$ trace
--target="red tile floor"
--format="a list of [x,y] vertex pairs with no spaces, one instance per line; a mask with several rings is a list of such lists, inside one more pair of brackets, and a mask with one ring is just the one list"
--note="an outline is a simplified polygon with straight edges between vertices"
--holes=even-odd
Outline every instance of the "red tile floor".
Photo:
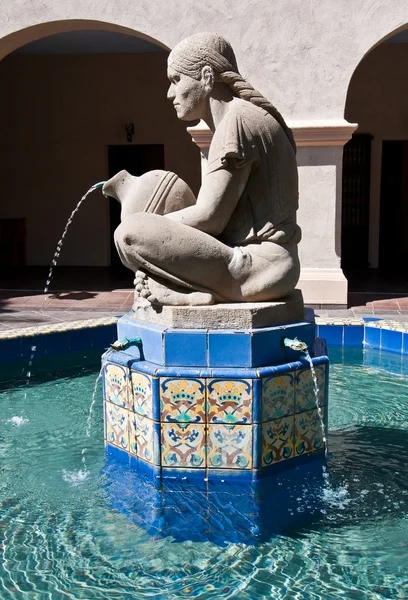
[[[132,273],[126,270],[114,271],[108,268],[80,267],[57,267],[47,295],[43,291],[49,268],[32,267],[21,270],[14,270],[3,269],[0,284],[0,330],[23,327],[54,321],[59,322],[90,318],[92,314],[103,316],[121,315],[131,309],[133,300]],[[375,315],[400,320],[408,320],[408,279],[394,275],[383,276],[374,270],[346,272],[349,284],[348,309],[340,309],[333,306],[314,306],[317,316],[356,317]]]

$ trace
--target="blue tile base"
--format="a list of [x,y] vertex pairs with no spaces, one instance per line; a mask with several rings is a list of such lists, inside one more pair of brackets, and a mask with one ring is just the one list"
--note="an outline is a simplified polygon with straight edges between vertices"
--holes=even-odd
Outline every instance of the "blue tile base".
[[316,355],[312,359],[319,386],[318,409],[314,392],[313,380],[309,364],[305,359],[259,367],[222,367],[160,366],[150,361],[133,358],[126,352],[107,351],[103,356],[104,371],[103,382],[105,409],[105,442],[109,454],[128,464],[139,473],[145,473],[154,478],[197,482],[252,481],[293,468],[306,457],[325,455],[323,428],[327,433],[328,377],[328,362],[324,340],[317,340],[313,347]]
[[315,327],[313,315],[308,314],[306,321],[284,325],[247,330],[209,329],[175,329],[156,326],[135,319],[132,312],[120,318],[117,325],[118,331],[118,340],[133,340],[140,338],[141,344],[133,343],[125,351],[130,358],[147,361],[156,365],[169,367],[234,368],[252,368],[279,365],[298,360],[302,354],[283,345],[284,338],[297,338],[307,344],[312,355],[315,337]]

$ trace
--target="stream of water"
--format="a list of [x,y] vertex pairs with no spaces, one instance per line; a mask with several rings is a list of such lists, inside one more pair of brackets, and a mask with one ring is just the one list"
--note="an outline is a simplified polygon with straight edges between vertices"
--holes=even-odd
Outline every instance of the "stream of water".
[[313,383],[315,399],[318,414],[320,421],[322,433],[322,438],[324,446],[326,458],[328,456],[327,439],[326,431],[323,414],[319,401],[319,389],[318,382],[312,359],[307,348],[304,352],[307,361],[308,361],[311,371]]
[[[95,184],[90,188],[80,200],[71,214],[67,222],[61,237],[58,243],[53,257],[48,275],[45,286],[43,292],[45,295],[48,291],[53,275],[53,270],[56,265],[61,252],[65,237],[75,215],[78,211],[80,207],[89,194],[103,186],[105,182],[103,181]],[[44,305],[45,300],[44,298],[43,305]]]

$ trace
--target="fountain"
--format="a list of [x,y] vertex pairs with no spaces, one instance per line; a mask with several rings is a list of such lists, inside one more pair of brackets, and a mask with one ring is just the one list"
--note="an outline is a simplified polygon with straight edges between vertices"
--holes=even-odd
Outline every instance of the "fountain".
[[208,166],[197,200],[186,183],[172,173],[154,170],[138,178],[122,171],[103,185],[102,192],[122,203],[121,222],[114,239],[122,262],[135,273],[135,299],[132,311],[118,321],[118,340],[103,356],[105,443],[107,455],[161,480],[170,478],[185,481],[252,481],[317,458],[324,459],[326,448],[328,365],[324,342],[316,340],[313,312],[304,310],[302,295],[296,288],[300,270],[297,249],[301,234],[295,218],[298,201],[296,150],[292,134],[278,110],[240,75],[231,45],[216,34],[197,34],[183,41],[171,52],[168,61],[169,93],[178,117],[183,120],[204,119],[214,132],[208,159]]

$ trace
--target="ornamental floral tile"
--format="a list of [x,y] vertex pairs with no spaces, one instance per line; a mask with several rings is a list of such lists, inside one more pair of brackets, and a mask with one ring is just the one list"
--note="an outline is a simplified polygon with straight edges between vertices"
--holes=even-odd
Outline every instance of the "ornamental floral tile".
[[158,464],[158,447],[155,449],[155,423],[148,418],[135,413],[131,415],[131,433],[130,452],[142,459],[152,464]]
[[294,456],[294,447],[295,435],[294,416],[290,415],[273,421],[262,423],[262,466],[266,466],[286,460]]
[[197,423],[205,421],[205,379],[160,378],[160,398],[161,420],[163,422]]
[[109,443],[118,447],[124,450],[129,450],[129,416],[132,414],[126,409],[111,403],[105,402],[105,438]]
[[133,398],[133,411],[141,416],[145,416],[153,420],[153,408],[152,385],[152,377],[133,371],[131,374],[131,378]]
[[294,414],[294,376],[291,372],[283,375],[264,378],[262,380],[262,421],[268,421],[281,418],[290,415]]
[[317,408],[301,413],[295,415],[295,434],[296,438],[295,445],[295,454],[300,455],[319,450],[324,448],[323,431],[323,427],[322,420],[324,423],[326,406],[320,409],[321,417]]
[[[316,406],[315,386],[311,369],[300,370],[296,375],[295,390],[295,413],[310,410],[317,407]],[[316,366],[315,369],[318,389],[319,407],[327,403],[325,397],[325,388],[326,366]]]
[[128,369],[124,367],[108,363],[105,368],[104,374],[105,392],[105,396],[107,401],[122,407],[131,408],[129,405],[129,397],[128,390],[129,386]]
[[243,379],[239,380],[213,379],[207,380],[207,399],[208,423],[214,423],[237,424],[246,424],[252,422],[252,380],[247,380]]
[[161,440],[162,446],[161,463],[163,467],[184,468],[204,468],[206,465],[206,436],[204,424],[188,423],[161,423]]
[[238,469],[251,469],[253,464],[252,447],[252,425],[245,425],[210,424],[208,427],[208,468]]

